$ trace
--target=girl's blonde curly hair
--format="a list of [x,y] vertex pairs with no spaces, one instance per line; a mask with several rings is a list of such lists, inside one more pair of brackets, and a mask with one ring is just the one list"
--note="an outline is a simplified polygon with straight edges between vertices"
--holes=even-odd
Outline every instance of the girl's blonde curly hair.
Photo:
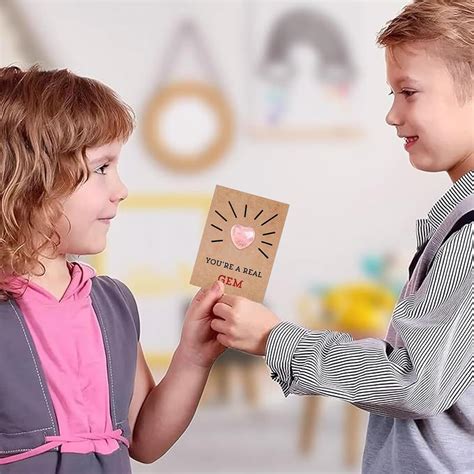
[[40,267],[45,272],[39,258],[45,253],[56,252],[60,244],[60,238],[55,226],[62,215],[62,201],[89,178],[89,173],[85,153],[87,148],[98,146],[117,140],[126,141],[134,129],[134,115],[129,106],[122,102],[112,90],[98,81],[78,76],[67,70],[41,70],[37,65],[27,70],[16,67],[0,68],[0,301],[17,295],[11,284],[12,277],[36,274]]

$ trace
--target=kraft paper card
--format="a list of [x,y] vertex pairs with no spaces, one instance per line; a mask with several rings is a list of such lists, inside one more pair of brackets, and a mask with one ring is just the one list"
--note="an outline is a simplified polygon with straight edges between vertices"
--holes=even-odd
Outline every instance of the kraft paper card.
[[202,287],[208,287],[217,279],[224,283],[226,293],[243,296],[258,302],[263,301],[289,207],[287,204],[221,186],[216,186],[190,283]]

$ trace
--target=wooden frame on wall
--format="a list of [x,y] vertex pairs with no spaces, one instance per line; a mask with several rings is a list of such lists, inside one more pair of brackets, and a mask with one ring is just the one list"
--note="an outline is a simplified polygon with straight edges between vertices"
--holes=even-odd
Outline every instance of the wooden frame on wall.
[[[196,172],[207,168],[219,160],[230,146],[233,136],[233,130],[234,126],[232,113],[223,95],[217,86],[196,81],[182,81],[180,82],[172,83],[162,88],[152,100],[145,116],[144,135],[145,143],[155,158],[168,167],[178,172]],[[172,102],[184,98],[198,99],[214,112],[218,123],[218,129],[216,135],[207,148],[194,154],[181,154],[171,149],[167,146],[158,126],[160,119]]]

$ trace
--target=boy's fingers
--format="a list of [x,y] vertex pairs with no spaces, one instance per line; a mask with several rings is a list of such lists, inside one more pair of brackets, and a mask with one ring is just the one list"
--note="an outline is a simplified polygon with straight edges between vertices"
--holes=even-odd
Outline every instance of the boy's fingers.
[[219,343],[226,347],[231,347],[231,343],[229,337],[223,334],[218,333],[220,334],[217,334],[216,338]]
[[226,324],[224,320],[218,318],[214,318],[211,322],[211,328],[215,331],[219,333],[225,333]]
[[239,298],[239,297],[234,295],[222,294],[224,295],[220,298],[220,302],[224,303],[232,307],[233,306],[236,304]]
[[231,307],[228,305],[220,301],[214,305],[213,309],[213,313],[223,319],[227,319],[231,314]]

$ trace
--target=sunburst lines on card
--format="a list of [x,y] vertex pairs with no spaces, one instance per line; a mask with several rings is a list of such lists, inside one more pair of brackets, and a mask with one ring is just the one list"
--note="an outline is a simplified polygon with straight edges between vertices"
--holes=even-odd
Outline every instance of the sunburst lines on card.
[[258,249],[263,256],[267,259],[269,258],[267,254],[259,247]]
[[271,221],[279,215],[277,214],[274,215],[270,218],[263,222],[261,225],[262,226],[266,225],[267,223]]
[[[276,235],[276,231],[269,231],[260,235],[262,237],[266,236],[266,240],[261,240],[260,243],[267,246],[272,247],[273,247],[273,243],[272,243],[267,240],[271,237],[268,236],[271,236]],[[259,228],[264,226],[268,223],[274,220],[278,215],[278,214],[279,213],[275,214],[271,217],[267,219],[263,216],[262,219],[266,219],[260,224]],[[262,248],[258,247],[258,251],[267,259],[269,259],[268,255]],[[262,215],[263,211],[262,209],[255,217],[254,220],[255,220]]]
[[215,213],[221,217],[225,222],[229,222],[228,221],[219,211],[215,210]]
[[235,218],[237,218],[237,215],[235,211],[233,206],[232,205],[231,201],[228,201],[228,203],[230,207]]
[[[272,241],[273,236],[276,236],[277,232],[271,229],[264,229],[268,232],[263,232],[263,227],[272,222],[279,216],[278,212],[273,215],[260,208],[254,209],[246,203],[234,203],[230,200],[226,200],[227,204],[220,204],[226,208],[222,209],[214,209],[214,213],[218,215],[227,225],[217,225],[214,223],[210,224],[211,228],[223,233],[219,235],[213,234],[210,239],[211,243],[218,243],[227,242],[227,238],[221,238],[222,236],[226,237],[229,225],[230,238],[235,247],[239,250],[244,250],[251,247],[252,242],[258,238],[260,245],[255,249],[266,259],[270,259],[270,248],[272,248],[272,253],[275,245]],[[254,227],[245,226],[246,219],[252,219],[252,215],[255,222]],[[229,210],[233,213],[228,215]],[[256,229],[262,229],[260,232]]]

